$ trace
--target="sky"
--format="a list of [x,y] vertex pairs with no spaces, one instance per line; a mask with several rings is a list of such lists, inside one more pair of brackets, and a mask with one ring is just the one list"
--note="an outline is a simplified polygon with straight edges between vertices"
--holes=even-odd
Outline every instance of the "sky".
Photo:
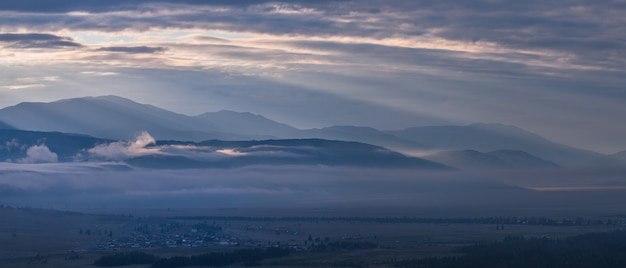
[[273,2],[258,0],[227,1],[173,0],[104,1],[34,0],[32,1],[0,1],[0,108],[23,102],[45,102],[85,96],[116,95],[188,115],[221,110],[252,112],[301,128],[347,125],[369,126],[385,130],[428,125],[465,124],[484,122],[515,125],[561,143],[605,153],[626,150],[626,37],[626,1],[582,1],[422,0],[410,1],[338,0]]

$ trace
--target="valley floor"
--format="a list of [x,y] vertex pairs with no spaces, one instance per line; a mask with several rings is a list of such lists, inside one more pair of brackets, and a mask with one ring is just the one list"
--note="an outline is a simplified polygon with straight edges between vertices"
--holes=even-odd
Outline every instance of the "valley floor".
[[320,216],[318,212],[295,215],[266,215],[234,210],[214,210],[199,214],[194,210],[121,212],[116,214],[66,212],[42,209],[2,207],[0,211],[3,220],[0,224],[0,267],[93,267],[94,261],[105,255],[125,252],[142,251],[162,257],[196,255],[211,252],[228,252],[248,248],[284,248],[290,250],[291,256],[264,260],[254,264],[271,267],[308,266],[317,267],[391,267],[401,261],[428,257],[458,255],[457,249],[469,245],[501,241],[508,237],[518,237],[560,239],[586,233],[623,230],[624,215],[561,218],[539,217],[443,217],[435,218],[391,216],[363,217],[338,215],[333,213]]

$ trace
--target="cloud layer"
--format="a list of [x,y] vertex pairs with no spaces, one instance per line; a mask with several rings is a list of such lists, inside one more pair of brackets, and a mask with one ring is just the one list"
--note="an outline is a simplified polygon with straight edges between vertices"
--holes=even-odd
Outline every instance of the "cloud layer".
[[7,48],[53,48],[76,47],[80,47],[81,45],[75,42],[69,37],[62,37],[50,34],[31,33],[29,34],[0,34],[0,43],[5,43]]
[[[484,215],[488,216],[511,215],[557,215],[580,216],[587,213],[602,215],[623,211],[624,184],[615,179],[623,170],[601,172],[588,170],[535,171],[511,173],[485,172],[478,173],[464,172],[438,172],[432,173],[398,169],[391,173],[387,169],[285,166],[279,167],[261,166],[232,169],[198,170],[157,170],[131,169],[119,163],[77,163],[25,164],[0,163],[0,203],[6,205],[71,209],[100,208],[199,208],[208,209],[225,208],[258,209],[288,208],[303,214],[309,213],[314,209],[347,210],[354,214],[364,210],[369,215],[394,211],[403,215],[415,213],[434,213],[451,217]],[[568,181],[553,179],[567,177]]]
[[23,152],[25,157],[0,163],[0,203],[15,206],[26,206],[79,209],[89,208],[217,208],[232,207],[248,209],[269,208],[307,210],[312,208],[341,209],[372,212],[375,207],[383,212],[390,208],[398,209],[404,213],[408,211],[437,211],[438,215],[481,215],[487,211],[496,215],[509,214],[543,213],[546,209],[553,213],[582,213],[592,206],[596,213],[616,213],[624,209],[622,200],[626,186],[623,180],[624,168],[604,169],[591,168],[563,169],[494,170],[461,171],[447,170],[432,171],[415,169],[308,165],[257,165],[231,168],[151,169],[128,165],[124,161],[147,156],[185,157],[192,160],[208,162],[243,157],[256,157],[260,159],[305,157],[293,152],[309,152],[320,154],[317,148],[302,146],[289,148],[271,144],[225,148],[182,143],[158,144],[148,132],[142,132],[135,140],[104,143],[82,151],[73,162],[58,163],[60,157],[40,140],[37,145],[28,146],[17,140],[9,140],[0,146],[0,151]]

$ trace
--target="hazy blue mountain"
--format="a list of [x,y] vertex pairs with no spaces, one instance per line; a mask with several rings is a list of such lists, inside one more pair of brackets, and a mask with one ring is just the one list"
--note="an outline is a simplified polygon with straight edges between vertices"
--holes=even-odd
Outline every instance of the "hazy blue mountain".
[[557,168],[561,166],[551,161],[545,160],[523,151],[517,150],[508,150],[500,150],[489,152],[486,154],[494,156],[502,160],[507,163],[513,168]]
[[197,141],[209,139],[245,139],[263,137],[254,133],[242,134],[231,133],[208,120],[176,113],[149,105],[142,104],[123,98],[115,96],[101,96],[69,99],[46,103],[23,103],[0,110],[0,120],[10,125],[20,129],[38,131],[57,131],[69,133],[77,133],[106,138],[117,139],[130,139],[142,131],[147,131],[160,139],[171,139]]
[[562,145],[516,127],[498,124],[476,124],[465,126],[441,126],[419,127],[393,131],[380,131],[371,127],[336,126],[319,129],[299,130],[290,126],[273,121],[260,115],[227,111],[205,113],[198,116],[189,116],[168,111],[154,106],[142,104],[116,96],[103,96],[69,99],[46,103],[23,103],[0,110],[0,129],[8,127],[33,131],[75,133],[104,138],[130,140],[143,131],[147,131],[157,139],[165,140],[199,141],[212,139],[225,140],[264,140],[274,138],[286,139],[293,138],[299,139],[310,138],[361,142],[380,146],[401,152],[409,152],[417,150],[474,150],[483,152],[507,149],[523,151],[538,157],[566,166],[579,164],[603,156],[596,153]]
[[237,153],[233,156],[206,160],[190,159],[179,156],[172,156],[154,155],[137,157],[126,161],[133,165],[152,168],[197,168],[208,167],[229,168],[253,165],[312,165],[377,167],[412,168],[432,170],[445,170],[450,168],[444,165],[424,159],[413,157],[408,157],[402,154],[377,146],[356,142],[335,141],[318,139],[290,139],[286,140],[240,141],[225,141],[213,140],[196,143],[169,141],[160,141],[154,146],[181,145],[203,147],[208,147],[218,150],[229,150]]
[[600,157],[589,162],[584,164],[584,166],[603,168],[626,168],[626,151],[622,151],[617,153],[601,157]]
[[422,144],[428,147],[433,148],[453,150],[466,150],[489,151],[507,149],[524,151],[544,159],[563,165],[575,165],[601,156],[601,154],[589,151],[571,147],[550,141],[538,135],[513,126],[498,124],[474,124],[465,126],[433,126],[408,128],[403,130],[391,131],[385,132],[393,135]]
[[[0,110],[0,120],[12,125],[20,129],[40,131],[58,131],[70,133],[78,133],[101,137],[116,139],[129,139],[144,130],[149,131],[154,135],[182,139],[190,139],[197,138],[193,130],[197,130],[198,122],[190,122],[185,115],[173,113],[153,106],[139,104],[116,96],[105,96],[103,97],[90,97],[62,100],[49,103],[23,103]],[[207,129],[216,128],[207,125]]]
[[487,169],[511,169],[534,168],[555,168],[559,167],[557,164],[537,157],[525,152],[516,150],[501,150],[485,153],[474,150],[455,150],[453,151],[445,151],[436,153],[423,157],[423,158],[457,168],[466,170]]
[[510,168],[509,164],[496,156],[483,153],[473,150],[456,150],[452,151],[444,151],[425,156],[423,158],[464,170],[481,169],[495,169]]
[[230,133],[264,135],[278,137],[283,137],[291,135],[299,130],[291,126],[268,119],[262,116],[246,112],[238,112],[222,110],[218,112],[208,112],[197,116],[197,117],[217,126],[224,131]]
[[354,141],[377,145],[395,150],[404,150],[425,149],[425,146],[417,142],[395,136],[370,127],[339,126],[326,127],[328,128],[302,130],[296,134],[298,138],[315,138],[335,140]]

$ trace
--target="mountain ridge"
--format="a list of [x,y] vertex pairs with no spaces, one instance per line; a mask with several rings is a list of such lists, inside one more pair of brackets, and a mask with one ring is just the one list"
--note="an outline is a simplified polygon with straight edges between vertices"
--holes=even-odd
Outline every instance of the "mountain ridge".
[[493,151],[505,149],[524,151],[555,163],[566,166],[573,166],[601,156],[601,154],[591,151],[568,146],[551,141],[541,136],[514,126],[496,123],[494,124],[477,123],[463,126],[432,126],[407,128],[402,130],[390,131],[386,132],[408,140],[420,142],[430,147],[442,150],[462,150]]
[[229,133],[209,121],[173,112],[150,105],[137,103],[131,100],[115,96],[101,96],[99,97],[90,97],[66,99],[53,102],[43,103],[27,102],[4,108],[0,110],[0,120],[19,129],[35,131],[56,131],[74,133],[80,133],[98,137],[114,139],[130,139],[143,131],[147,131],[165,139],[189,140],[196,141],[211,139],[240,139],[267,138],[268,135],[246,135],[234,133]]
[[601,168],[621,168],[626,167],[626,150],[600,157],[589,162],[582,165],[588,167]]
[[310,129],[300,130],[296,135],[300,138],[318,138],[342,140],[350,140],[373,144],[399,151],[403,149],[415,150],[416,149],[425,149],[427,147],[417,142],[405,139],[389,134],[371,127],[357,126],[347,126],[333,126],[317,129]]
[[531,169],[560,168],[560,166],[550,161],[545,160],[523,151],[515,150],[506,150],[500,150],[488,152],[481,152],[474,150],[457,150],[440,152],[424,156],[423,158],[450,166],[461,169],[466,170],[495,169]]
[[218,125],[227,132],[237,133],[242,131],[247,132],[260,132],[266,135],[278,137],[285,135],[285,134],[300,131],[296,128],[286,124],[277,122],[260,115],[247,112],[239,112],[227,110],[221,110],[216,112],[208,112],[195,116],[196,118],[200,118],[214,124]]
[[0,109],[0,121],[12,128],[35,131],[56,131],[68,133],[77,133],[109,139],[129,140],[146,130],[160,140],[202,141],[214,139],[223,140],[256,140],[302,138],[318,138],[330,140],[355,141],[381,146],[392,150],[411,155],[414,151],[471,150],[481,151],[512,150],[522,151],[562,166],[573,166],[604,156],[601,154],[556,143],[536,134],[511,125],[478,123],[462,126],[426,126],[384,131],[365,126],[332,126],[319,129],[299,129],[267,118],[261,115],[244,112],[225,111],[208,112],[195,116],[186,115],[173,112],[148,104],[143,104],[118,96],[109,95],[105,96],[65,99],[46,103],[26,102]]

